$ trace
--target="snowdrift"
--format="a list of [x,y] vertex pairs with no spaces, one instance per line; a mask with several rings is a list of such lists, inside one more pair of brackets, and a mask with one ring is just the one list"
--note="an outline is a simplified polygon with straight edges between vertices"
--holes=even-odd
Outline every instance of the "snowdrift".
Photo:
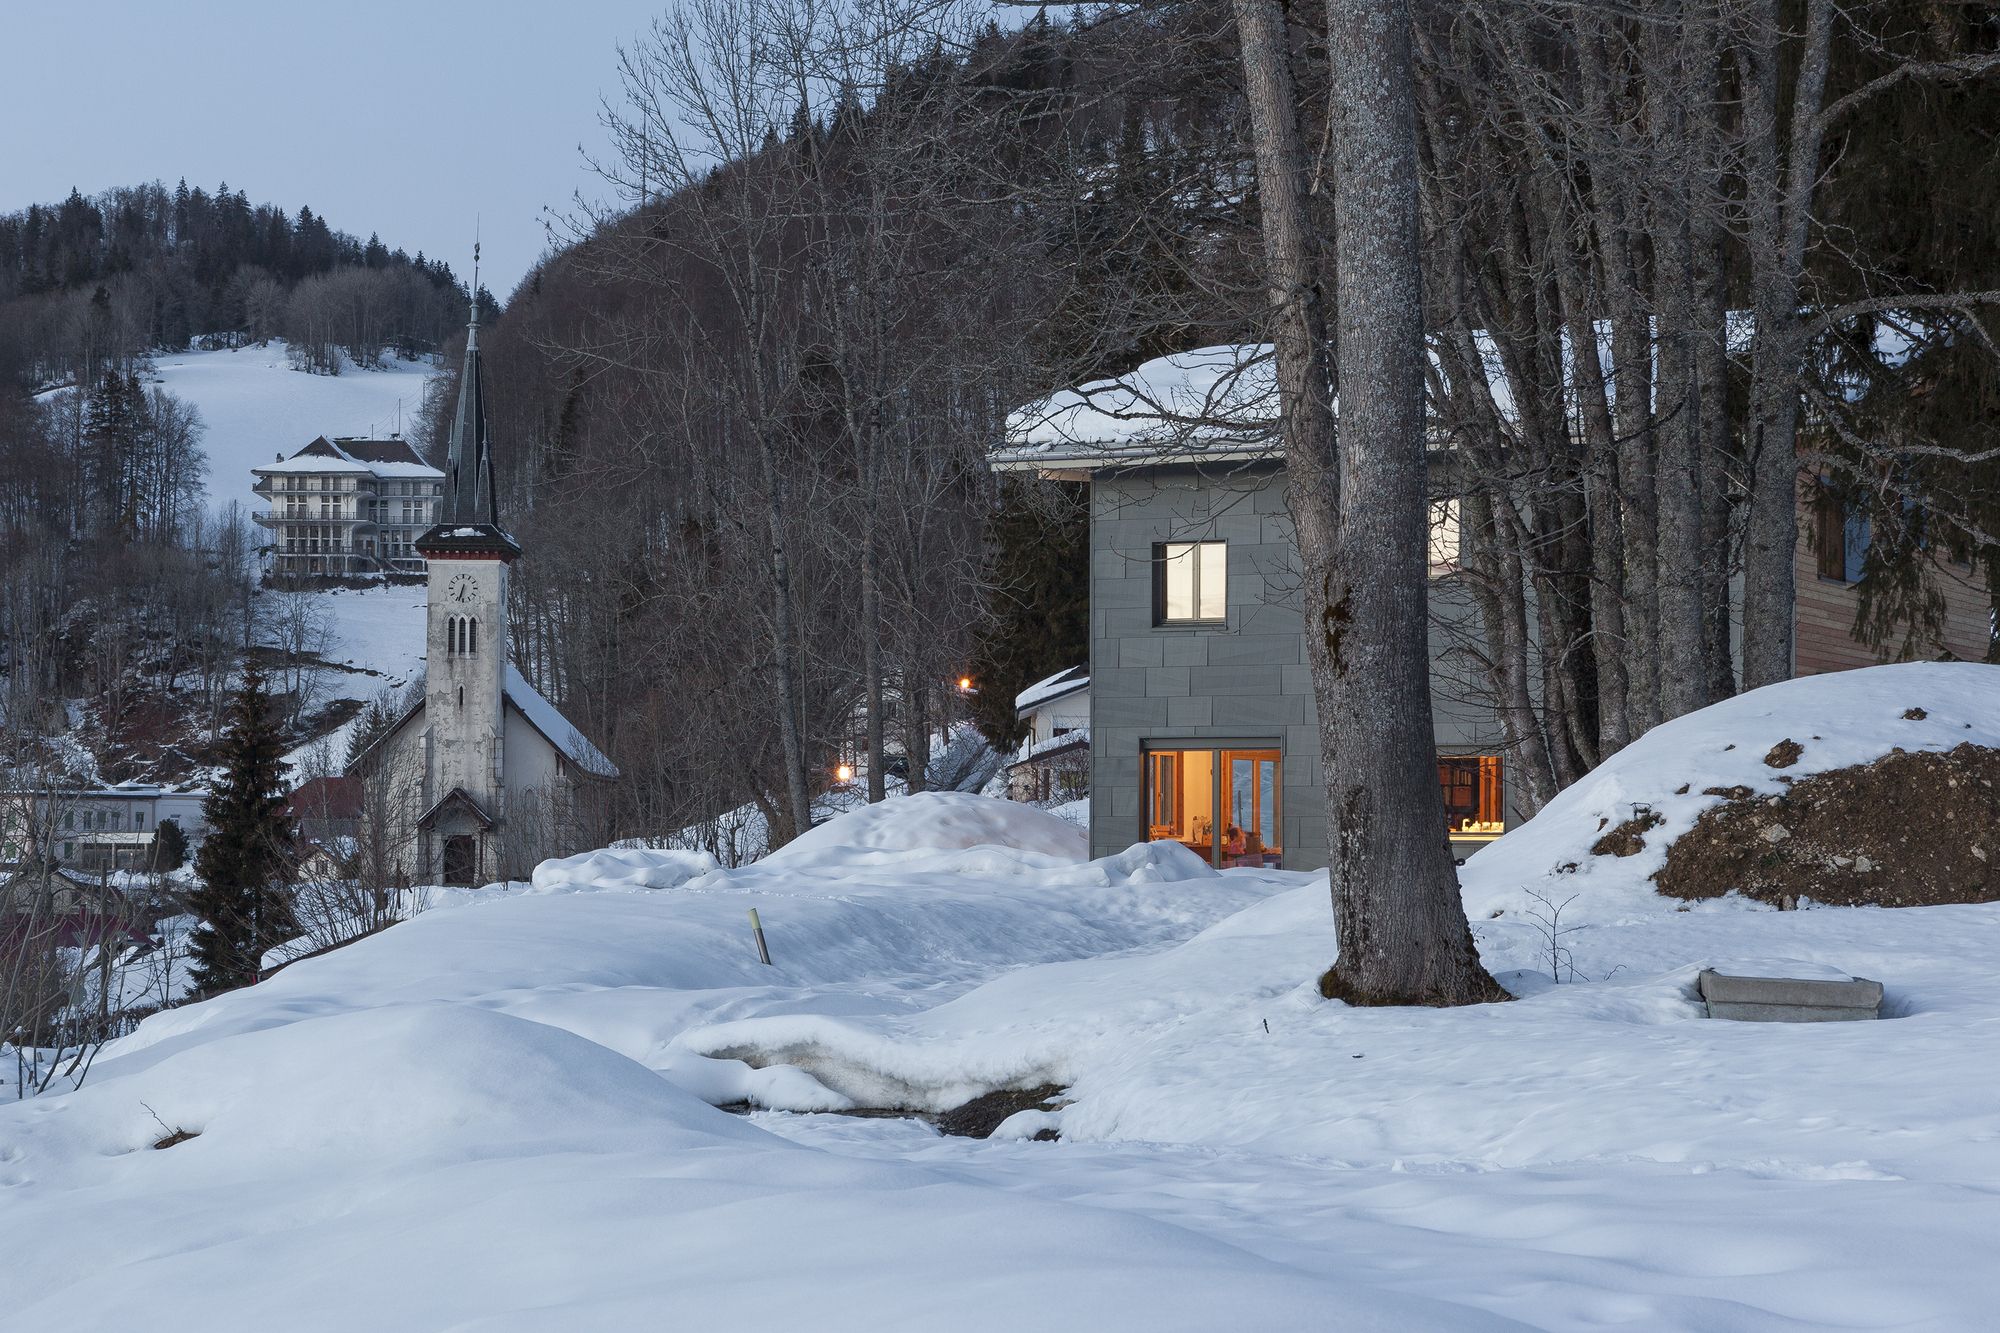
[[[1563,919],[1572,923],[1611,921],[1631,912],[1652,912],[1662,903],[1651,878],[1665,866],[1668,846],[1692,829],[1701,814],[1730,800],[1720,792],[1740,787],[1767,794],[1782,791],[1781,775],[1795,780],[1876,760],[1896,750],[1946,752],[1963,743],[2000,747],[2000,666],[1965,663],[1915,663],[1882,666],[1788,681],[1744,694],[1658,726],[1562,793],[1532,820],[1474,854],[1460,872],[1468,913],[1474,920],[1535,909],[1534,892],[1557,902],[1575,898]],[[1627,856],[1591,851],[1603,838],[1635,820],[1635,806],[1649,807],[1657,823],[1635,832],[1644,845]],[[1788,741],[1800,748],[1791,763],[1777,767],[1790,751],[1772,753]]]
[[[1149,1328],[1227,1328],[1247,1309],[1302,1328],[1334,1311],[1343,1329],[1517,1329],[1520,1325],[1439,1302],[1325,1281],[1159,1221],[1008,1194],[909,1166],[856,1162],[804,1149],[702,1104],[633,1062],[567,1032],[458,1004],[381,1009],[228,1038],[77,1094],[9,1109],[0,1119],[6,1199],[0,1225],[14,1274],[38,1278],[10,1300],[9,1325],[24,1328],[286,1329],[626,1329],[755,1327],[1016,1329],[1025,1310],[1052,1310],[1108,1328],[1145,1309]],[[153,1151],[167,1124],[196,1135]]]
[[[1561,919],[1475,913],[1481,958],[1521,999],[1456,1010],[1354,1009],[1319,998],[1313,982],[1336,952],[1323,875],[1209,868],[1175,844],[1146,844],[1092,863],[1049,851],[1033,821],[957,796],[928,830],[906,805],[785,856],[728,871],[685,853],[606,851],[548,866],[531,892],[483,889],[248,989],[158,1015],[103,1053],[82,1092],[0,1105],[0,1239],[20,1275],[6,1327],[623,1329],[673,1326],[1009,1329],[1052,1317],[1105,1329],[1976,1328],[1990,1317],[2000,1122],[1989,1088],[2000,1045],[2000,905],[1780,912],[1732,899],[1681,907],[1610,862]],[[1743,699],[1738,740],[1703,727],[1626,773],[1624,793],[1508,836],[1508,854],[1545,868],[1603,836],[1596,822],[1660,786],[1719,785],[1791,734],[1806,772],[1897,734],[1849,697],[1833,722]],[[1792,1025],[1708,1021],[1692,984],[1708,968],[1882,980],[1887,1022]],[[991,1140],[947,1139],[911,1120],[715,1110],[729,1102],[804,1112],[890,1104],[943,1108],[984,1092],[1050,1083],[1057,1101],[1011,1117]],[[1978,686],[1891,669],[1892,704],[1972,734],[1946,697]],[[755,906],[775,962],[758,963],[745,915]]]
[[[801,866],[822,859],[836,848],[862,852],[903,853],[926,850],[960,850],[986,846],[1006,847],[1046,856],[1081,860],[1088,857],[1088,835],[1071,823],[1028,805],[961,792],[923,792],[863,807],[838,816],[810,830],[766,858],[770,862]],[[883,855],[877,863],[887,863],[895,858]]]

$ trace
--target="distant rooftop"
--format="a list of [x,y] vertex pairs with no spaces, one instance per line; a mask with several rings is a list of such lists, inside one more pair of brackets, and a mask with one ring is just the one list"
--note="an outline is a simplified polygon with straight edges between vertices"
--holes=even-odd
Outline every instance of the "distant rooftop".
[[411,445],[400,438],[378,439],[347,437],[330,440],[323,436],[317,438],[293,455],[252,469],[256,475],[317,474],[341,473],[370,474],[381,478],[443,480],[443,472],[424,463]]
[[1016,711],[1020,712],[1087,689],[1090,683],[1089,666],[1084,664],[1056,673],[1032,685],[1016,696]]

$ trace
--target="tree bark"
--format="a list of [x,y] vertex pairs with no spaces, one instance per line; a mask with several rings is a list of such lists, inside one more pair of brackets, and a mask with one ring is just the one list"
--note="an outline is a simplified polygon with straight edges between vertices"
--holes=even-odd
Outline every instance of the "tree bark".
[[1751,259],[1757,327],[1752,346],[1751,491],[1744,538],[1743,685],[1748,690],[1792,677],[1795,661],[1795,634],[1799,380],[1805,340],[1799,306],[1812,196],[1817,181],[1823,132],[1820,111],[1828,69],[1833,10],[1830,0],[1807,0],[1805,38],[1788,114],[1789,144],[1782,143],[1780,122],[1779,69],[1783,30],[1776,0],[1754,9],[1758,25],[1745,44],[1747,142],[1751,167],[1748,247]]
[[1705,227],[1696,253],[1699,327],[1695,351],[1701,417],[1702,519],[1702,575],[1709,703],[1718,702],[1737,693],[1731,638],[1732,531],[1729,470],[1735,456],[1730,439],[1729,376],[1727,356],[1727,307],[1725,238],[1720,226],[1710,221]]
[[1328,34],[1335,149],[1337,343],[1342,363],[1334,551],[1325,571],[1307,585],[1312,667],[1325,753],[1331,886],[1341,953],[1321,983],[1322,993],[1354,1003],[1452,1005],[1507,998],[1480,964],[1460,899],[1437,777],[1429,678],[1423,316],[1418,161],[1410,11],[1406,0],[1328,0]]

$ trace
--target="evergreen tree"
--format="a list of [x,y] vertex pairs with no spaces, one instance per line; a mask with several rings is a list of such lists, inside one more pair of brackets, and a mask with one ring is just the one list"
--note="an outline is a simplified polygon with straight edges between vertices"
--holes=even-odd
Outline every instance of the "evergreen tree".
[[298,933],[282,880],[291,858],[292,831],[284,813],[282,744],[273,707],[260,672],[251,660],[232,704],[230,723],[221,747],[225,770],[203,807],[211,831],[195,859],[201,886],[188,901],[204,924],[193,933],[194,977],[200,992],[210,995],[256,982],[263,952]]
[[384,688],[365,708],[357,724],[351,731],[345,762],[350,766],[372,745],[392,728],[402,713],[394,691]]
[[123,517],[127,476],[145,408],[143,388],[135,373],[128,377],[110,369],[87,403],[84,432],[89,444],[88,463],[93,506],[100,521],[112,524]]
[[177,821],[169,819],[161,821],[156,828],[150,870],[162,873],[179,869],[186,862],[187,854],[186,838]]
[[1002,481],[1000,503],[988,524],[996,554],[995,581],[998,589],[993,617],[978,638],[970,666],[978,686],[969,708],[977,728],[998,748],[1016,746],[1026,731],[1016,718],[1013,700],[1026,687],[1057,672],[1088,662],[1088,520],[1085,482],[1040,483],[1011,476]]

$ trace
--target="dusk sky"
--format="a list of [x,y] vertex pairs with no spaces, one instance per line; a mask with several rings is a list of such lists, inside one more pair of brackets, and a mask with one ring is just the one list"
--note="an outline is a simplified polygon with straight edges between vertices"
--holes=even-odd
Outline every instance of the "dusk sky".
[[595,200],[605,193],[577,150],[601,151],[607,142],[598,122],[601,97],[617,95],[616,48],[641,33],[660,10],[658,0],[565,0],[560,4],[451,0],[360,0],[337,6],[204,0],[200,3],[21,3],[3,0],[9,54],[0,99],[0,212],[155,179],[213,190],[221,183],[293,213],[306,204],[336,228],[449,262],[463,276],[470,267],[475,219],[484,234],[482,281],[503,300],[547,244],[544,208],[572,213],[577,192]]

